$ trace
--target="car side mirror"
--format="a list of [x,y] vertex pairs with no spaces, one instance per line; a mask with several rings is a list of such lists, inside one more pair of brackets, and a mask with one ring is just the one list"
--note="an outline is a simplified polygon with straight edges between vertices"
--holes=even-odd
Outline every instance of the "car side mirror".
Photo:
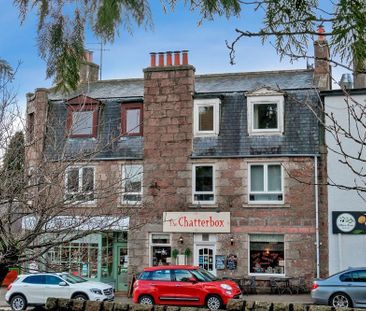
[[188,277],[188,282],[197,283],[198,282],[196,278],[194,277],[190,277],[189,279]]
[[68,286],[68,284],[66,282],[62,281],[60,283],[59,281],[59,286]]

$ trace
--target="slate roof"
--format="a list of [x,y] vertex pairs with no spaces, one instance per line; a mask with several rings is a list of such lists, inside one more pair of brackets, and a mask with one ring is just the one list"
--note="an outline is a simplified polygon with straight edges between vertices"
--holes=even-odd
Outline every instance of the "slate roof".
[[[314,88],[313,81],[313,70],[286,70],[282,71],[271,71],[240,73],[196,75],[195,80],[195,92],[200,93],[240,92],[252,90],[265,85],[276,89],[279,88],[284,90],[295,89],[305,89]],[[81,94],[86,94],[91,97],[96,99],[111,98],[124,98],[143,97],[144,86],[143,79],[122,79],[118,80],[104,80],[91,83],[88,85],[84,85],[76,92],[69,95],[68,98],[71,98]],[[49,100],[65,100],[63,95],[51,92],[49,95]]]
[[[318,105],[318,100],[313,83],[313,70],[290,70],[283,71],[244,73],[200,75],[196,75],[195,88],[197,97],[220,96],[221,100],[220,133],[217,137],[194,137],[192,157],[243,157],[256,156],[317,154],[319,149],[319,130],[316,118],[304,102]],[[132,137],[118,138],[121,124],[120,105],[121,101],[143,100],[143,79],[125,79],[123,80],[107,80],[91,83],[82,87],[75,93],[69,95],[67,99],[83,94],[99,100],[104,104],[99,117],[98,138],[78,139],[65,138],[64,131],[66,116],[65,98],[59,94],[50,92],[49,96],[50,104],[50,117],[54,126],[49,128],[47,138],[54,140],[46,145],[46,153],[51,158],[59,157],[62,153],[57,150],[62,149],[68,157],[79,154],[80,149],[84,152],[93,154],[93,158],[106,159],[120,158],[131,159],[143,159],[143,137]],[[284,135],[276,136],[249,136],[247,129],[247,112],[245,92],[253,90],[263,86],[284,90],[288,95],[285,99],[285,118]]]

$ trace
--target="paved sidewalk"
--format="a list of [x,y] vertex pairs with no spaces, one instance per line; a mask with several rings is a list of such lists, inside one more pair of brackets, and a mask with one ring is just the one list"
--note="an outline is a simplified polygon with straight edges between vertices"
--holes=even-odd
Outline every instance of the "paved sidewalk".
[[[244,295],[243,298],[249,302],[255,302],[253,301],[263,302],[286,303],[294,303],[311,304],[312,300],[310,294],[294,295],[263,295],[257,294],[259,295]],[[6,302],[4,297],[6,292],[6,288],[0,286],[0,309],[5,307],[9,308],[9,306]],[[128,303],[132,303],[132,298],[127,298],[125,294],[117,292],[116,294],[115,301],[119,302]]]

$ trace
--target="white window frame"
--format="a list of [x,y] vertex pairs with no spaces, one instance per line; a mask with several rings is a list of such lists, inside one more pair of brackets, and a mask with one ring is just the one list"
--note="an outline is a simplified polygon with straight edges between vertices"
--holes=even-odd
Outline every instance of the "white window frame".
[[[276,232],[276,235],[281,235],[283,236],[283,240],[284,254],[284,260],[283,273],[270,273],[250,272],[250,255],[251,247],[250,249],[251,238],[251,234],[248,234],[248,249],[247,247],[248,255],[248,259],[247,263],[248,269],[248,275],[252,276],[256,276],[279,277],[284,277],[286,274],[286,259],[287,257],[285,244],[285,235],[283,234],[277,234]],[[263,233],[263,235],[270,235],[270,233]]]
[[[259,162],[248,163],[248,203],[251,204],[284,204],[284,172],[282,163],[276,162],[269,162],[263,163]],[[281,186],[282,200],[279,201],[269,200],[254,201],[250,200],[250,195],[253,194],[278,194],[281,192],[273,191],[268,191],[268,166],[271,165],[276,165],[280,166],[281,170]],[[264,180],[264,191],[262,192],[252,192],[251,189],[251,167],[254,166],[260,166],[261,164],[264,168],[264,172],[263,176]]]
[[[166,246],[171,248],[171,252],[173,251],[172,244],[172,235],[171,233],[161,232],[153,232],[149,233],[149,266],[153,266],[153,254],[152,250],[154,246],[159,246],[157,247],[163,246],[161,247]],[[169,236],[169,243],[166,244],[162,243],[153,243],[152,240],[153,235],[159,235],[157,234],[165,235]],[[173,260],[172,256],[171,259],[172,260]]]
[[[134,204],[139,205],[142,203],[143,197],[143,165],[140,163],[129,163],[131,164],[126,163],[124,165],[123,163],[121,167],[122,173],[121,171],[122,181],[122,186],[121,203],[124,204]],[[125,174],[125,169],[123,169],[127,166],[140,166],[141,168],[141,175],[140,173],[141,179],[141,191],[139,192],[124,192],[125,186],[126,177]],[[140,195],[142,200],[138,201],[124,200],[124,195],[127,195],[125,194],[132,195]]]
[[[84,194],[89,194],[95,192],[96,180],[96,167],[91,165],[75,165],[67,167],[65,175],[65,196],[66,202],[70,200],[66,198],[66,195],[71,194],[71,195],[76,194],[83,193],[82,190],[83,169],[90,168],[94,169],[93,170],[93,185],[94,187],[93,192],[87,192]],[[78,169],[79,171],[78,191],[76,192],[69,192],[68,189],[68,174],[71,169]],[[76,200],[74,202],[78,203],[80,202],[86,204],[92,204],[96,202],[95,196],[94,199],[89,201],[85,200],[80,201]]]
[[[220,104],[221,102],[219,98],[213,98],[209,99],[195,99],[194,102],[194,136],[217,136],[219,133],[220,108]],[[213,109],[213,130],[211,131],[200,131],[199,128],[199,108],[202,107],[207,107],[212,105]]]
[[[216,189],[216,173],[215,164],[211,163],[198,163],[192,165],[192,203],[195,204],[205,204],[209,205],[216,204],[216,196],[217,198]],[[196,167],[200,167],[201,166],[211,166],[212,168],[213,174],[212,178],[213,180],[213,191],[205,191],[197,192],[195,191],[196,185]],[[214,198],[212,201],[199,201],[195,200],[195,195],[198,194],[213,194]]]
[[[248,131],[249,135],[282,135],[284,131],[284,95],[278,96],[248,96],[247,99],[248,106],[247,104],[248,111],[247,115],[248,127]],[[254,105],[260,105],[263,104],[277,104],[277,128],[269,129],[254,129]]]

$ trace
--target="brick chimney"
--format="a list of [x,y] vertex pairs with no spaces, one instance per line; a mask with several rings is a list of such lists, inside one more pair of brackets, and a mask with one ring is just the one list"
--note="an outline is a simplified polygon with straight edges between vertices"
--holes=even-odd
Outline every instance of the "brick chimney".
[[161,218],[163,213],[157,210],[162,207],[167,210],[176,209],[182,203],[181,199],[187,201],[185,194],[187,190],[187,173],[190,177],[191,169],[189,160],[192,150],[193,95],[195,86],[195,68],[188,64],[188,51],[172,51],[156,53],[151,53],[151,60],[150,67],[144,69],[144,187],[148,200]]
[[321,90],[331,90],[331,67],[329,61],[330,56],[330,52],[328,43],[325,38],[324,33],[324,26],[318,26],[318,39],[314,43],[314,55],[315,59],[314,78],[314,84]]
[[80,83],[94,82],[99,80],[99,65],[93,63],[93,52],[89,50],[85,50],[84,53],[85,62],[81,65],[80,72]]

